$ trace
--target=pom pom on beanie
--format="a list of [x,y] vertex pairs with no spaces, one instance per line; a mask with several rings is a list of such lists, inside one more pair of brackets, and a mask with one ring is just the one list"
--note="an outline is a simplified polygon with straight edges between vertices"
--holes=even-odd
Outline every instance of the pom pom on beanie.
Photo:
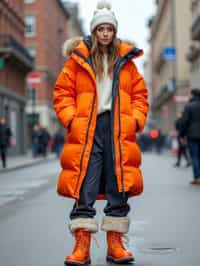
[[97,5],[97,9],[101,9],[106,8],[109,10],[112,8],[111,4],[106,1],[100,1]]
[[95,11],[92,19],[90,25],[90,29],[92,33],[98,25],[105,23],[111,24],[117,32],[118,23],[117,20],[113,11],[111,11],[112,6],[111,5],[108,1],[101,1],[97,4],[97,8]]

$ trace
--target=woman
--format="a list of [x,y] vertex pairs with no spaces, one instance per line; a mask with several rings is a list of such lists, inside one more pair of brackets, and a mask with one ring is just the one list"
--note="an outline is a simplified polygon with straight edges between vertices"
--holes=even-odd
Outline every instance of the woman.
[[91,22],[91,36],[87,37],[82,40],[75,39],[72,43],[67,42],[66,47],[69,57],[57,80],[54,91],[54,106],[58,117],[67,129],[66,143],[61,154],[61,164],[63,169],[59,177],[57,190],[60,195],[76,199],[70,218],[69,230],[74,234],[76,243],[72,254],[66,257],[65,265],[84,265],[90,263],[90,249],[91,233],[97,233],[98,225],[94,217],[96,212],[93,206],[96,199],[107,199],[107,204],[104,210],[105,216],[102,221],[101,229],[107,232],[107,259],[117,263],[124,263],[134,260],[132,253],[127,251],[122,243],[122,235],[128,232],[129,222],[127,215],[130,209],[128,202],[128,197],[141,194],[143,187],[142,177],[140,169],[141,157],[139,148],[135,142],[136,138],[135,134],[143,129],[145,122],[148,108],[147,93],[143,79],[137,70],[132,59],[142,55],[142,51],[129,44],[119,41],[116,36],[118,24],[109,4],[104,2],[98,4]]

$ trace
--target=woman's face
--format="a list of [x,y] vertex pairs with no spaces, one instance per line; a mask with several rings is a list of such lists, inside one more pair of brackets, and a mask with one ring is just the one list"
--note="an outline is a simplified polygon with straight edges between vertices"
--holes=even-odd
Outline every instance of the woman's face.
[[101,45],[105,47],[107,46],[113,41],[114,35],[115,34],[113,26],[110,24],[102,24],[98,26],[97,27],[96,32],[96,36],[99,43]]

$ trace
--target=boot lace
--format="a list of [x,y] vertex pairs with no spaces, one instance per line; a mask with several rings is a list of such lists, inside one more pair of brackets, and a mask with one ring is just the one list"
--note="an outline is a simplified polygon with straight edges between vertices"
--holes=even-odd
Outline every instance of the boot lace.
[[[88,242],[90,238],[88,234],[90,234],[90,232],[84,231],[83,232],[79,232],[75,235],[76,241],[75,249],[78,248],[84,249],[86,246],[87,248]],[[92,233],[91,235],[91,239],[95,241],[94,242],[99,249],[100,246],[97,240],[93,235]],[[88,237],[83,238],[82,236],[85,234]]]
[[125,247],[129,247],[130,245],[130,237],[129,239],[128,234],[122,234],[122,242]]
[[121,246],[124,250],[124,245],[125,247],[129,245],[129,239],[127,234],[120,233],[116,232],[114,232],[113,235],[113,240],[116,240],[115,244],[116,242],[116,244],[118,243],[120,244],[120,248]]

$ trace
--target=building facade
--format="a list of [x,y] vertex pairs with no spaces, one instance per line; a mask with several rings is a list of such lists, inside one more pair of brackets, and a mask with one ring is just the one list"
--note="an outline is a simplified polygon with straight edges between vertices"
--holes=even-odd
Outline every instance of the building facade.
[[190,86],[190,67],[187,58],[187,54],[190,43],[190,29],[191,21],[190,0],[157,0],[157,11],[150,26],[151,32],[151,49],[152,79],[152,111],[157,127],[161,129],[166,133],[174,129],[174,121],[178,113],[182,110],[187,99],[188,93]]
[[67,37],[69,38],[78,36],[82,36],[84,35],[83,24],[80,18],[79,17],[79,12],[78,5],[79,4],[66,1],[63,1],[63,3],[66,8],[69,12],[70,13],[70,17],[68,21],[68,28]]
[[56,79],[64,63],[64,59],[62,55],[62,50],[61,48],[63,43],[67,37],[67,22],[69,18],[69,13],[60,0],[24,0],[25,19],[26,29],[25,34],[26,46],[30,53],[35,59],[34,71],[39,77],[39,83],[32,84],[28,83],[27,85],[29,93],[29,99],[27,107],[27,113],[30,129],[35,123],[39,123],[46,127],[53,134],[58,123],[52,106],[52,93]]
[[191,20],[191,43],[188,52],[188,56],[187,56],[189,63],[190,61],[191,81],[191,87],[194,88],[200,88],[200,0],[191,0],[192,22]]
[[5,117],[12,131],[13,139],[16,144],[8,151],[13,154],[23,154],[26,150],[26,117],[25,113],[26,99],[26,84],[25,82],[27,73],[30,72],[33,67],[33,59],[29,54],[25,48],[24,32],[25,24],[24,26],[23,0],[1,0],[0,3],[0,116]]

